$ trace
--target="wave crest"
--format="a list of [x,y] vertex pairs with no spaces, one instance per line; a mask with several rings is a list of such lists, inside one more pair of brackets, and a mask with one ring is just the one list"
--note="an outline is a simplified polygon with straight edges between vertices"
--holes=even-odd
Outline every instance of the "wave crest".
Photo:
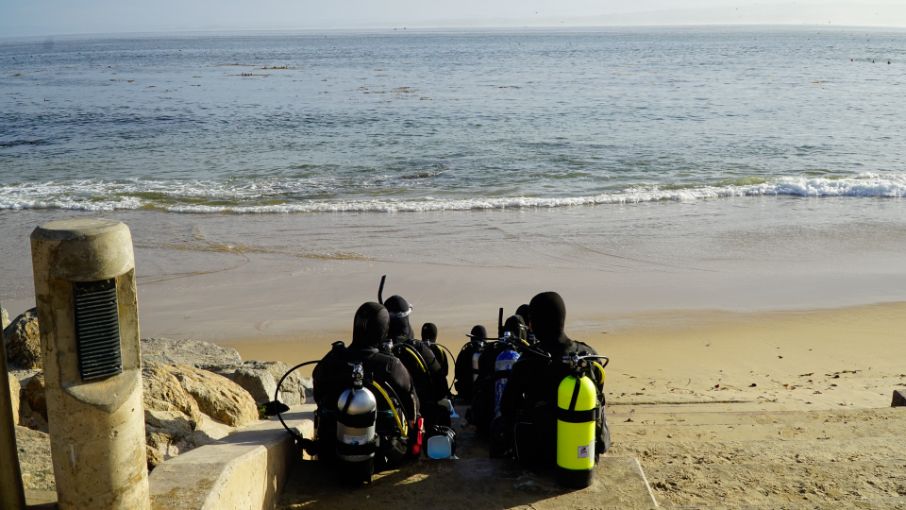
[[733,184],[680,187],[638,186],[596,195],[567,197],[532,197],[528,196],[451,198],[315,199],[292,199],[274,190],[297,189],[301,184],[273,182],[132,181],[128,182],[90,181],[27,183],[0,186],[0,209],[10,210],[29,209],[57,209],[103,212],[107,211],[147,209],[179,213],[233,213],[240,214],[299,213],[418,212],[571,207],[667,201],[689,201],[754,196],[896,198],[906,197],[906,173],[867,173],[848,177],[785,176],[766,180],[754,179]]

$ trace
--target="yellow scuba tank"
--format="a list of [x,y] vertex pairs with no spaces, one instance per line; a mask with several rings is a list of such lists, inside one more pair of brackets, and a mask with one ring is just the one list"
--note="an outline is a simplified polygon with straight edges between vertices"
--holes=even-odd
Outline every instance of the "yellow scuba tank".
[[564,486],[579,488],[588,487],[592,482],[596,456],[595,450],[596,412],[598,401],[596,385],[587,375],[573,373],[561,380],[558,389],[558,402],[556,431],[557,443],[557,452],[556,459],[558,478]]

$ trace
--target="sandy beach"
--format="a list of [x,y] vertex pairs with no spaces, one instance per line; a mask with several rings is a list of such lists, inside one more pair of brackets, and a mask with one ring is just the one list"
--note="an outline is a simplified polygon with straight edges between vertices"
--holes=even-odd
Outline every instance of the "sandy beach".
[[[354,307],[376,297],[380,275],[389,274],[385,297],[399,292],[415,304],[413,326],[429,320],[439,325],[439,341],[457,353],[473,323],[494,329],[498,305],[508,314],[538,291],[553,289],[562,293],[568,306],[567,332],[611,356],[607,384],[615,455],[637,456],[661,505],[667,508],[741,506],[768,508],[827,507],[901,508],[906,497],[906,445],[896,437],[906,424],[905,413],[889,408],[893,389],[906,387],[906,272],[899,264],[900,224],[818,220],[795,227],[809,236],[791,237],[775,216],[741,222],[726,204],[707,203],[696,206],[695,214],[723,213],[729,215],[690,236],[690,222],[680,231],[657,210],[663,224],[642,228],[643,236],[621,235],[617,223],[578,222],[589,210],[451,215],[276,216],[244,218],[239,224],[231,215],[192,216],[132,213],[115,215],[131,225],[135,242],[143,335],[203,339],[237,348],[245,359],[281,360],[291,364],[321,357],[333,340],[348,340]],[[29,306],[30,269],[26,242],[12,248],[4,305],[15,315]],[[25,240],[32,226],[61,213],[21,212],[4,225],[4,235]],[[343,245],[353,222],[373,233],[352,250]],[[637,222],[661,205],[621,208],[620,214]],[[580,246],[565,235],[545,239],[543,232],[567,225],[586,243]],[[481,250],[452,250],[480,239]],[[418,234],[427,228],[432,238],[427,247]],[[516,233],[500,236],[500,225]],[[683,204],[668,204],[684,215]],[[408,248],[390,253],[392,245]],[[442,232],[456,231],[448,241]]]

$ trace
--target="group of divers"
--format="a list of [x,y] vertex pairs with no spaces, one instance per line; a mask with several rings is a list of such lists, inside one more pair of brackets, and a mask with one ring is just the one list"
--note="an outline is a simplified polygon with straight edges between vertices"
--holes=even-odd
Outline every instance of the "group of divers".
[[[485,326],[476,325],[454,360],[454,384],[447,386],[450,365],[449,350],[437,343],[437,327],[426,322],[421,329],[421,339],[415,339],[409,319],[413,307],[398,294],[382,301],[383,279],[378,301],[361,304],[355,314],[351,344],[337,341],[321,360],[302,363],[289,371],[315,363],[312,379],[315,404],[315,438],[299,438],[302,448],[336,470],[341,481],[353,484],[369,483],[375,470],[394,468],[425,455],[434,459],[455,457],[454,402],[465,409],[466,422],[488,441],[490,457],[513,459],[531,469],[554,473],[560,483],[571,488],[590,485],[599,455],[610,448],[610,433],[606,422],[604,388],[606,356],[600,356],[587,344],[570,339],[564,332],[566,309],[561,296],[554,291],[537,294],[504,322],[501,308],[496,338],[488,336]],[[275,399],[265,412],[278,415],[288,409]]]

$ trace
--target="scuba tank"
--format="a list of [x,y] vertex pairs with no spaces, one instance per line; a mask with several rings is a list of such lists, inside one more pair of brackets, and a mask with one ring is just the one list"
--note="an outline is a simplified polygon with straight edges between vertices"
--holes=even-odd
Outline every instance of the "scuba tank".
[[351,477],[353,482],[370,482],[374,471],[374,458],[377,445],[376,422],[377,403],[374,394],[364,386],[364,371],[361,363],[355,363],[352,369],[352,387],[345,390],[340,394],[337,405],[338,411],[336,437],[337,441],[336,450],[337,456],[347,470],[347,474]]
[[498,417],[501,413],[500,406],[509,376],[515,363],[519,359],[520,355],[515,349],[512,344],[510,332],[506,331],[501,341],[505,345],[497,356],[495,362],[495,373],[494,394],[495,398],[494,405],[494,417]]
[[501,405],[508,380],[514,365],[520,356],[512,344],[512,338],[509,331],[506,331],[498,343],[501,345],[501,349],[495,360],[493,413],[489,425],[489,431],[491,438],[489,449],[489,454],[492,458],[499,457],[505,457],[511,449],[512,439],[506,426],[507,422],[502,415]]
[[557,394],[556,449],[557,478],[563,486],[575,488],[588,487],[592,481],[597,455],[595,450],[597,418],[599,407],[598,391],[594,382],[586,373],[589,368],[588,359],[609,359],[605,356],[571,354],[563,357],[563,361],[568,365],[570,373],[560,381]]
[[479,360],[482,352],[485,347],[486,334],[482,333],[485,329],[480,326],[476,326],[471,333],[466,335],[470,339],[461,349],[456,358],[454,365],[455,387],[457,391],[458,401],[463,404],[471,405],[474,393],[474,390],[479,373]]
[[495,394],[494,417],[501,416],[500,406],[510,373],[514,365],[520,356],[519,350],[528,347],[526,340],[527,329],[523,320],[519,315],[513,315],[507,319],[506,323],[502,325],[501,345],[500,350],[495,360]]

